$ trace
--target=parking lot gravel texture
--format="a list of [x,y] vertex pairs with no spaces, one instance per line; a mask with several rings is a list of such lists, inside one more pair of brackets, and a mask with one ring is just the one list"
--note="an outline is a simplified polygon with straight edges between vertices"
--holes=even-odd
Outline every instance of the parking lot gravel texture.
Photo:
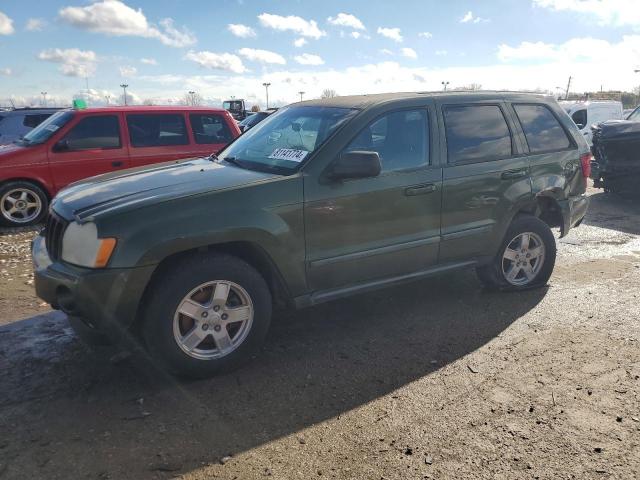
[[51,311],[34,296],[28,246],[37,229],[0,232],[0,480],[11,479],[276,479],[637,479],[640,475],[640,202],[590,189],[591,207],[583,225],[558,242],[558,261],[548,287],[517,293],[491,293],[483,290],[472,272],[461,272],[293,312],[277,313],[263,352],[250,365],[232,374],[189,383],[162,374],[143,354],[124,355],[113,347],[87,348],[74,336],[63,314]]

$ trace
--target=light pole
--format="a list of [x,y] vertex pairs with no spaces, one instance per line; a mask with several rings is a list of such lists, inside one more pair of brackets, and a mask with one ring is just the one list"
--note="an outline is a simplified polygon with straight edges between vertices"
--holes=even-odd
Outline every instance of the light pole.
[[307,92],[301,91],[299,91],[300,99],[301,103],[303,100],[303,95]]
[[123,88],[124,96],[124,105],[127,106],[127,99],[126,90],[129,85],[127,84],[121,84],[120,87]]
[[105,95],[105,97],[104,97],[106,101],[107,106],[111,105],[110,104],[110,101],[111,95]]
[[43,98],[43,106],[46,107],[47,107],[47,98],[46,100],[47,93],[46,91],[42,91],[41,94]]
[[268,89],[271,84],[266,82],[262,84],[265,88],[266,92],[266,109],[269,109],[269,102]]
[[195,96],[196,92],[194,91],[189,91],[188,93],[190,97],[190,102],[191,106],[195,106]]
[[441,83],[443,86],[443,90],[446,91],[447,91],[447,88],[450,82],[448,81],[442,81]]

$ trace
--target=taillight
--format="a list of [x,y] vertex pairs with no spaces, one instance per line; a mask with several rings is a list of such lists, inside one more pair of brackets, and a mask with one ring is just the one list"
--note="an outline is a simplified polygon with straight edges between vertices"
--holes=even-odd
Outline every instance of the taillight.
[[592,154],[590,153],[586,153],[581,156],[580,159],[582,169],[582,173],[584,178],[589,178],[591,174],[591,166]]

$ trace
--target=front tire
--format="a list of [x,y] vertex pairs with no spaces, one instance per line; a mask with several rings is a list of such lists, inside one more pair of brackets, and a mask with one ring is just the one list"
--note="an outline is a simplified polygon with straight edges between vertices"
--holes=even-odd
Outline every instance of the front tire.
[[161,274],[148,299],[143,321],[142,332],[148,350],[152,357],[172,373],[182,376],[202,378],[233,370],[244,364],[256,354],[262,345],[270,324],[272,305],[270,290],[264,279],[252,266],[233,256],[222,254],[203,254],[189,257],[175,262]]
[[4,225],[14,227],[34,225],[42,221],[47,212],[49,203],[48,198],[44,191],[36,184],[26,181],[10,181],[0,186],[0,222]]
[[491,263],[476,269],[479,280],[489,289],[510,290],[522,290],[545,285],[553,272],[557,251],[555,239],[551,230],[548,225],[536,217],[529,215],[524,215],[514,218],[501,244],[497,255]]

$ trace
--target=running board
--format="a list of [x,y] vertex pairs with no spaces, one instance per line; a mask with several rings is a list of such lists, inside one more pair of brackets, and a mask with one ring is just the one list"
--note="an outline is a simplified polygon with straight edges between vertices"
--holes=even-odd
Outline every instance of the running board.
[[293,300],[296,308],[302,308],[311,306],[349,296],[405,283],[456,270],[472,267],[478,265],[477,259],[469,261],[444,264],[429,269],[393,277],[379,279],[372,281],[343,287],[335,289],[317,291],[313,293],[297,297]]

